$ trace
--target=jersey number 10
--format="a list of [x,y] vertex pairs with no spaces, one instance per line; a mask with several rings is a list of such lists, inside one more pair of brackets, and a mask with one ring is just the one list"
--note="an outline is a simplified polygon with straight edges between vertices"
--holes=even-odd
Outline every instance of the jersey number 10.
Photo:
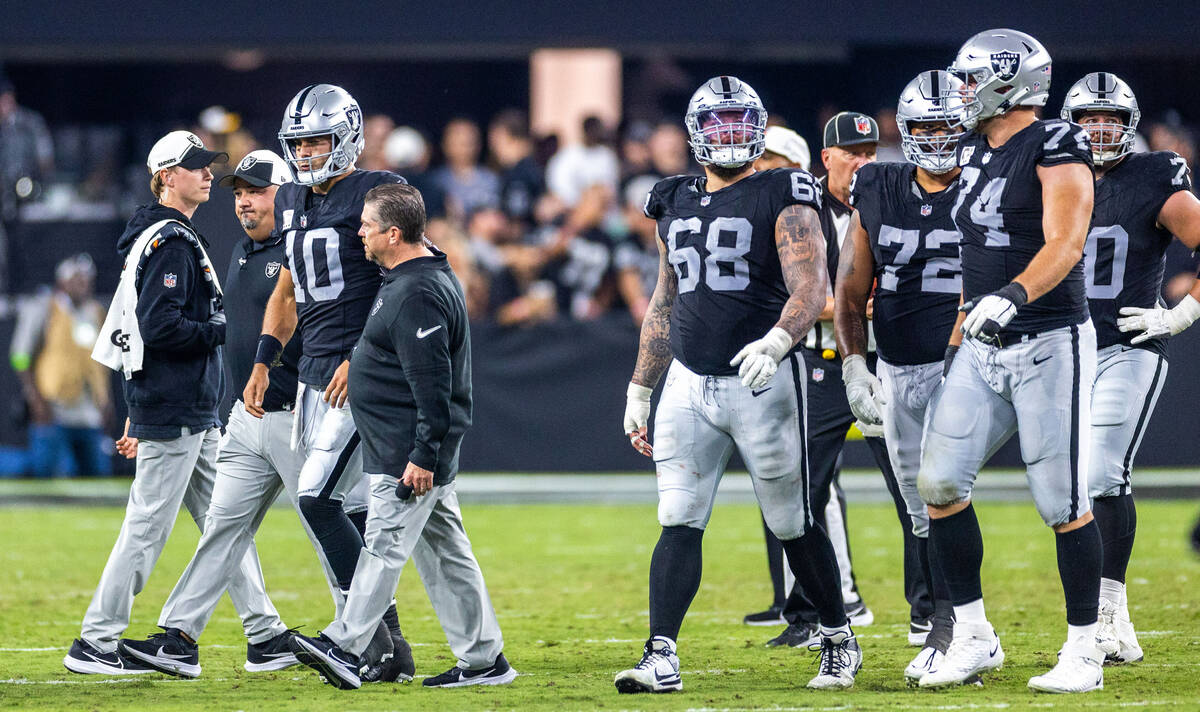
[[[305,231],[289,230],[285,237],[289,261],[294,268],[292,275],[297,303],[329,301],[337,298],[343,290],[344,282],[340,257],[340,239],[336,229],[326,227]],[[302,255],[294,255],[294,249],[299,241]]]

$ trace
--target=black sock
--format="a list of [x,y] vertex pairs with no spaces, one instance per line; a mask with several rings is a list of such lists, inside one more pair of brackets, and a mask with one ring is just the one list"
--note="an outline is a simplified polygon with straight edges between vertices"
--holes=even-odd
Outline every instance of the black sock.
[[363,510],[363,511],[352,513],[347,513],[347,516],[365,543],[366,526],[368,515],[368,510]]
[[1132,494],[1110,497],[1099,497],[1093,500],[1092,508],[1096,524],[1099,528],[1103,546],[1102,577],[1124,583],[1128,563],[1131,556],[1136,530],[1136,510]]
[[762,522],[766,546],[769,572],[772,584],[773,594],[772,606],[782,609],[786,602],[788,593],[785,589],[783,563],[783,549],[779,540],[769,528],[763,518]]
[[827,534],[823,528],[815,524],[803,535],[795,539],[781,541],[793,573],[798,581],[804,581],[804,592],[816,608],[821,625],[830,628],[839,627],[847,623],[841,589],[841,580],[835,553]]
[[982,598],[980,571],[983,557],[983,543],[980,528],[972,505],[968,504],[964,510],[944,518],[930,519],[930,537],[938,563],[942,570],[951,602],[955,605],[963,605]]
[[1068,624],[1080,626],[1093,624],[1097,621],[1099,591],[1102,563],[1102,541],[1099,527],[1093,521],[1077,529],[1064,533],[1056,533],[1056,544],[1058,565],[1064,591]]
[[651,559],[649,586],[650,628],[650,637],[661,636],[677,641],[682,621],[700,585],[702,569],[702,542],[703,530],[684,526],[664,527]]
[[392,603],[384,613],[382,619],[389,631],[392,635],[402,637],[402,633],[398,618],[396,604]]
[[364,545],[362,537],[349,519],[339,501],[306,496],[300,496],[299,501],[300,509],[321,546],[341,588],[348,591],[356,567],[360,552]]
[[954,612],[944,574],[939,562],[936,548],[931,537],[925,540],[927,544],[926,548],[929,580],[934,602],[933,626],[926,641],[926,647],[932,646],[945,653],[951,640],[953,632]]

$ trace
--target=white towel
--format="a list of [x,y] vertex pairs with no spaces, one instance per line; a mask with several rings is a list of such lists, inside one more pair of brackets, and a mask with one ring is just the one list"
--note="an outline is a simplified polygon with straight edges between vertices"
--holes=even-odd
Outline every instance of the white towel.
[[[158,245],[152,239],[172,220],[162,220],[146,228],[132,245],[125,262],[117,289],[92,353],[92,358],[113,370],[121,370],[127,380],[142,368],[144,345],[141,337],[136,311],[138,297],[137,280],[143,262]],[[211,302],[215,311],[220,309],[222,290],[202,243],[193,237],[189,241],[199,253],[202,271],[212,290],[213,296]],[[187,229],[189,237],[194,233]]]

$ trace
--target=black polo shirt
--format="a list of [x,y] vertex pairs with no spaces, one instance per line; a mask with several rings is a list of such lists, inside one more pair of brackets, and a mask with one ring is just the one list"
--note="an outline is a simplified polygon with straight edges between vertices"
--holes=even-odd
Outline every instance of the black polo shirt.
[[[224,285],[224,307],[227,317],[225,356],[227,378],[235,400],[239,399],[253,368],[266,305],[275,286],[281,270],[287,263],[283,237],[273,233],[267,240],[258,244],[247,236],[234,248]],[[265,411],[289,410],[296,398],[300,339],[294,335],[286,346],[279,362],[270,369],[270,384],[262,402]]]

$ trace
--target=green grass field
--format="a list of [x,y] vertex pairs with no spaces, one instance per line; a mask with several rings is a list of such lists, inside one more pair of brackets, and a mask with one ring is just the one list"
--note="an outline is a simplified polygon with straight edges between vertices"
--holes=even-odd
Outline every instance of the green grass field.
[[[889,506],[851,506],[850,521],[856,569],[862,592],[876,614],[875,625],[858,629],[866,661],[853,691],[823,694],[802,688],[815,671],[815,653],[761,646],[775,630],[742,626],[740,616],[769,602],[769,589],[758,516],[752,505],[718,506],[706,537],[704,581],[679,640],[685,691],[671,696],[618,696],[611,682],[614,673],[638,661],[647,626],[646,580],[650,554],[657,535],[654,506],[488,505],[465,502],[463,512],[505,633],[507,656],[523,676],[504,689],[427,690],[417,685],[378,685],[344,693],[322,684],[306,667],[262,675],[243,672],[244,642],[233,608],[224,600],[201,641],[202,678],[189,682],[157,675],[120,679],[72,675],[60,665],[89,601],[123,514],[118,508],[0,508],[0,530],[6,539],[0,594],[0,707],[22,709],[108,710],[117,709],[176,710],[435,709],[442,710],[815,709],[858,710],[1171,707],[1200,710],[1200,612],[1195,594],[1200,568],[1184,539],[1196,510],[1194,502],[1143,502],[1139,512],[1140,530],[1129,581],[1133,619],[1141,634],[1147,660],[1134,666],[1106,670],[1106,690],[1075,698],[1036,696],[1025,688],[1028,677],[1048,669],[1066,633],[1052,537],[1030,505],[979,505],[986,545],[984,584],[989,613],[1007,652],[1005,669],[987,678],[986,686],[939,693],[906,689],[900,672],[916,650],[905,646],[907,611],[901,594],[898,526]],[[289,510],[276,507],[269,515],[257,540],[269,588],[285,621],[311,634],[327,623],[333,609],[313,553]],[[406,635],[413,642],[419,676],[439,673],[454,663],[415,572],[406,569],[397,594]],[[147,586],[137,600],[128,634],[137,638],[152,632],[160,607],[199,538],[189,520],[182,518]]]

